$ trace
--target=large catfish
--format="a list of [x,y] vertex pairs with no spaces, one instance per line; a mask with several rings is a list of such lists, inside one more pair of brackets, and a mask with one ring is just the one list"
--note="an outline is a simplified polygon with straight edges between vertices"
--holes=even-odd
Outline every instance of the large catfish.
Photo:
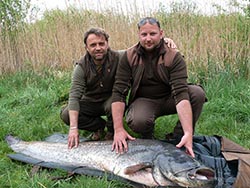
[[[157,140],[148,140],[138,139],[128,142],[129,148],[129,152],[122,154],[118,154],[111,150],[112,141],[94,141],[80,142],[78,148],[68,149],[66,142],[37,141],[29,142],[25,142],[8,134],[6,140],[11,148],[18,154],[32,159],[40,164],[47,164],[48,167],[52,166],[57,167],[64,167],[64,169],[75,169],[84,167],[95,170],[108,173],[139,184],[145,185],[149,187],[166,186],[199,187],[206,188],[213,187],[215,182],[213,170],[203,165],[199,162],[191,157],[181,150],[169,143]],[[10,153],[9,157],[13,159],[19,158]]]

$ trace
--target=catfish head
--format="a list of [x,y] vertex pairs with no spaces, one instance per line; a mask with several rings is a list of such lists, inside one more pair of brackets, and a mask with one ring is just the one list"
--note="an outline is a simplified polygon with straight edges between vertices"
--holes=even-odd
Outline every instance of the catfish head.
[[203,188],[210,188],[214,187],[215,181],[214,175],[215,175],[213,170],[201,164],[201,163],[185,153],[185,152],[177,148],[170,151],[169,150],[158,153],[155,158],[153,162],[154,166],[154,171],[153,175],[155,180],[158,184],[163,186],[164,182],[164,178],[180,186],[194,188],[202,187]]

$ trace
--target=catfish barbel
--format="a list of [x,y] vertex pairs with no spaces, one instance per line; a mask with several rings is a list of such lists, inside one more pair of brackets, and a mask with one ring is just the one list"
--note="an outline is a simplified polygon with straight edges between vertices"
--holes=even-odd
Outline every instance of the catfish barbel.
[[129,151],[123,154],[118,154],[114,151],[111,151],[112,145],[112,141],[93,141],[81,142],[77,148],[68,149],[67,142],[61,142],[37,141],[26,142],[10,135],[6,136],[6,140],[13,151],[40,161],[63,166],[76,167],[86,167],[113,174],[117,176],[136,183],[150,187],[165,186],[178,186],[194,188],[198,187],[207,188],[213,187],[215,182],[214,171],[193,158],[180,149],[169,143],[158,140],[151,140],[137,139],[134,141],[128,141]]

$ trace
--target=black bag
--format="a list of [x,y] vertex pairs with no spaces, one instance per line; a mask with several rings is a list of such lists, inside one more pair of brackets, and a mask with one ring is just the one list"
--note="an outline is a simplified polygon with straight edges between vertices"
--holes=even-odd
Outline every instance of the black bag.
[[215,172],[215,177],[217,182],[215,188],[227,188],[234,187],[238,188],[243,187],[250,185],[250,177],[249,173],[250,167],[250,150],[246,149],[235,143],[225,138],[218,136],[194,136],[193,143],[193,149],[195,154],[195,158],[214,170]]
[[220,137],[214,136],[194,136],[193,143],[193,149],[195,154],[195,158],[203,163],[207,166],[213,169],[214,169],[215,173],[216,184],[215,188],[231,188],[235,187],[233,185],[236,179],[236,178],[238,171],[238,162],[237,160],[227,161],[222,154],[221,149],[221,144]]

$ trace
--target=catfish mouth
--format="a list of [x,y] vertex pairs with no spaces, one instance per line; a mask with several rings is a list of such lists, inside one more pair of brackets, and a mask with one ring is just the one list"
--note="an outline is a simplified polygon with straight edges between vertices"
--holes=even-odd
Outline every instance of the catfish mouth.
[[209,181],[209,180],[213,181],[214,179],[214,177],[215,175],[213,170],[209,168],[200,168],[193,170],[188,173],[188,177],[190,180],[201,181]]

